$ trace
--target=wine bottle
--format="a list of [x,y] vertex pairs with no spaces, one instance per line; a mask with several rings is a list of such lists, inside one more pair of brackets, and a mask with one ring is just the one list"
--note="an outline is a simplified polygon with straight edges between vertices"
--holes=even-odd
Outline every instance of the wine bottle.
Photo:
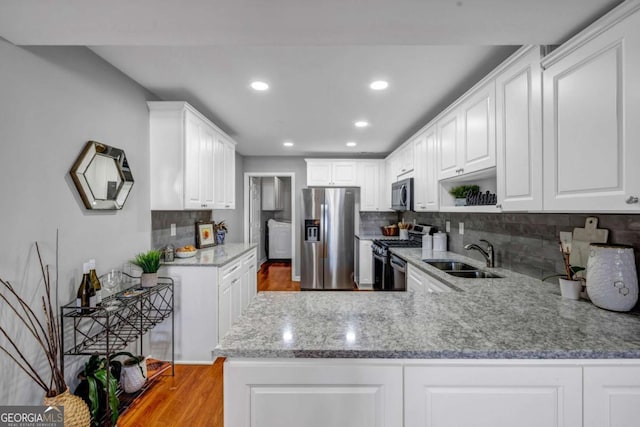
[[83,263],[83,277],[80,285],[77,292],[76,306],[78,307],[78,312],[82,314],[89,314],[91,310],[89,309],[95,307],[95,289],[94,289],[90,279],[89,268],[89,263]]
[[95,269],[95,259],[90,259],[89,261],[90,275],[90,279],[93,287],[95,291],[96,302],[96,306],[102,306],[102,287]]

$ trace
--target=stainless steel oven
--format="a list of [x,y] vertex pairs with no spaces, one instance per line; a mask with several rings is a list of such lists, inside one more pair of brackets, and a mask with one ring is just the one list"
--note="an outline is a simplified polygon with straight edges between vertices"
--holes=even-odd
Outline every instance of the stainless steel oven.
[[394,286],[395,290],[406,290],[406,262],[401,258],[397,256],[392,254],[389,261],[392,271],[391,273],[393,277],[392,281]]

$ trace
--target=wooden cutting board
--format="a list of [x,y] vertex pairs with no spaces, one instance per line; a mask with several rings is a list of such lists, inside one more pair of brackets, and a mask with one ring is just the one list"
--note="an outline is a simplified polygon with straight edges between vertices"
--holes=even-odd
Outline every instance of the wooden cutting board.
[[607,243],[609,230],[605,229],[597,229],[598,218],[594,217],[587,217],[584,228],[574,228],[572,238],[570,261],[571,265],[578,266],[586,268],[589,254],[589,245],[592,243]]

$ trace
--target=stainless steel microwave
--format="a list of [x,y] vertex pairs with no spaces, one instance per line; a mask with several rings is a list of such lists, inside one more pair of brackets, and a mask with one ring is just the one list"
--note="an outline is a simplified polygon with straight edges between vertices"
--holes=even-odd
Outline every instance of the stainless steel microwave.
[[392,197],[392,209],[398,211],[413,211],[413,178],[409,178],[392,183],[392,189],[391,193]]

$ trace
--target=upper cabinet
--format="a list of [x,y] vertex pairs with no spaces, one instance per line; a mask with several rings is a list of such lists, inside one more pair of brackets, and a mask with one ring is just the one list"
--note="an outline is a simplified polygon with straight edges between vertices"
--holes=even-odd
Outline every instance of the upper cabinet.
[[544,209],[556,211],[640,211],[640,121],[640,79],[640,15],[637,4],[625,3],[621,7],[604,17],[587,30],[556,50],[543,61],[544,113]]
[[447,113],[437,121],[438,135],[439,167],[438,179],[445,179],[474,172],[496,166],[495,139],[495,81],[491,80],[464,97]]
[[327,160],[305,159],[307,166],[307,186],[356,186],[356,164],[354,161],[334,160]]
[[414,162],[414,209],[417,212],[430,211],[437,211],[439,207],[438,188],[436,147],[437,142],[436,137],[436,130],[435,126],[431,126],[417,137],[414,140],[414,151],[415,155]]
[[[216,198],[229,182],[233,185],[235,170],[235,144],[220,130],[186,102],[148,102],[150,113],[150,199],[152,210],[173,210],[218,209]],[[235,208],[234,186],[229,196],[220,197],[227,199],[224,208]],[[221,163],[231,163],[231,168],[220,169]],[[221,147],[227,147],[225,152]]]
[[390,195],[388,204],[386,201],[386,193],[385,165],[384,160],[363,160],[357,162],[357,179],[356,186],[360,187],[360,211],[386,211],[390,210]]
[[504,211],[542,211],[542,106],[540,51],[538,46],[527,46],[515,54],[518,58],[503,70],[496,78],[496,93],[497,193],[499,202]]
[[214,198],[213,209],[235,209],[235,143],[219,133],[214,145]]

